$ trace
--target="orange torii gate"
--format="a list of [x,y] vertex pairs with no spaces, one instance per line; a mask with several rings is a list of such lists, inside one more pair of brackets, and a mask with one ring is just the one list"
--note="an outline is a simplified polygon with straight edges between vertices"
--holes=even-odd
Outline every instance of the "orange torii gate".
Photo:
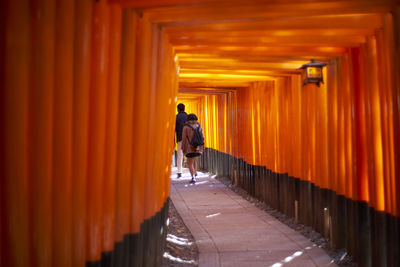
[[[139,266],[152,265],[160,262],[169,192],[169,172],[173,147],[174,117],[177,101],[183,101],[197,113],[205,130],[207,150],[203,158],[203,167],[228,176],[255,195],[289,215],[294,215],[294,200],[299,202],[300,221],[321,231],[323,224],[321,210],[328,206],[332,217],[332,238],[337,248],[346,247],[363,266],[390,266],[399,262],[400,167],[400,66],[399,41],[400,15],[399,2],[394,0],[349,1],[239,0],[101,0],[97,1],[5,0],[1,4],[0,125],[0,266],[49,266],[118,265],[128,263]],[[324,83],[319,87],[312,85],[302,86],[299,67],[313,58],[326,63]]]

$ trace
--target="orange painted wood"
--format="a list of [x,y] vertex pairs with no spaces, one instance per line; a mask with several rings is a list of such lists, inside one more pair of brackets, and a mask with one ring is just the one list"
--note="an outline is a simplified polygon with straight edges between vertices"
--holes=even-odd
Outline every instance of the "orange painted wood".
[[109,68],[107,89],[106,96],[107,101],[106,114],[106,133],[105,140],[104,179],[104,205],[103,209],[104,231],[103,252],[109,252],[114,249],[115,235],[116,229],[115,225],[116,217],[116,175],[118,136],[118,128],[120,81],[121,48],[122,22],[122,9],[118,6],[113,6],[109,8],[110,16],[110,27],[109,62]]
[[135,91],[134,110],[134,119],[133,123],[134,127],[133,140],[135,140],[133,147],[132,169],[133,173],[133,195],[135,215],[132,216],[134,231],[137,231],[138,224],[145,219],[149,219],[152,215],[151,209],[154,201],[151,197],[150,180],[148,176],[148,164],[152,164],[147,160],[148,154],[149,121],[147,116],[142,114],[148,114],[150,108],[149,104],[150,102],[149,97],[151,70],[151,51],[152,47],[151,42],[151,24],[146,17],[138,17],[137,22],[137,29],[136,34],[137,38],[136,47]]
[[[150,6],[167,5],[165,4],[171,5],[180,4],[190,2],[187,0],[167,0],[169,1],[161,0],[149,0],[151,1],[145,0],[138,0],[140,1],[134,0],[108,0],[108,3],[113,4],[120,4],[124,6],[131,7],[146,7]],[[211,2],[216,0],[203,0],[201,1],[207,2],[207,1]]]
[[396,70],[396,62],[392,58],[394,54],[395,47],[393,28],[393,19],[392,14],[387,14],[383,17],[384,25],[383,29],[377,31],[378,59],[380,66],[379,70],[380,82],[380,91],[382,111],[383,148],[384,171],[385,183],[384,181],[386,210],[395,215],[397,208],[397,204],[394,200],[395,193],[396,195],[394,153],[395,155],[394,144],[394,117],[393,106],[394,102],[391,88],[396,88],[393,70]]
[[72,156],[72,148],[73,106],[73,76],[74,20],[70,19],[74,17],[74,2],[67,0],[56,1],[55,12],[55,47],[54,51],[57,58],[54,63],[54,106],[53,110],[54,114],[53,119],[53,160],[52,175],[53,179],[52,188],[52,222],[53,226],[52,237],[53,254],[51,266],[72,266]]
[[371,64],[371,69],[368,75],[369,79],[369,95],[371,103],[371,134],[373,139],[372,144],[373,149],[372,150],[373,154],[374,166],[374,183],[373,183],[375,199],[374,205],[377,210],[382,211],[385,209],[384,191],[383,165],[382,144],[381,110],[379,91],[378,68],[377,64],[376,43],[376,37],[369,38],[368,49],[368,54],[367,58]]
[[[394,77],[394,86],[390,89],[392,90],[393,112],[393,136],[395,137],[400,136],[400,102],[398,97],[395,97],[400,95],[400,75],[396,74],[400,72],[400,53],[399,48],[394,50],[395,65],[393,71]],[[395,199],[396,207],[396,215],[400,218],[400,179],[397,178],[400,176],[400,138],[394,138],[394,150],[395,180],[394,185],[396,189]],[[400,36],[400,7],[397,7],[397,10],[395,12],[396,15],[393,24],[393,33],[398,41]],[[398,47],[398,42],[396,46]]]
[[[167,84],[163,83],[164,69],[163,63],[164,57],[163,45],[165,45],[163,38],[163,33],[161,29],[157,27],[153,27],[153,41],[156,45],[153,46],[152,54],[154,67],[152,75],[153,77],[152,81],[153,95],[154,102],[150,105],[154,107],[151,111],[151,117],[155,122],[159,114],[168,110],[166,100],[169,96],[169,90],[166,90]],[[153,124],[154,129],[150,128],[154,133],[154,138],[149,138],[149,149],[154,156],[154,160],[160,164],[160,168],[149,168],[150,177],[153,177],[154,189],[153,194],[155,199],[154,212],[160,212],[165,200],[163,194],[164,180],[167,179],[165,170],[168,170],[169,168],[165,161],[165,153],[159,153],[161,147],[165,147],[163,145],[165,138],[159,138],[159,132],[164,128],[168,131],[166,125],[170,122],[166,122],[160,129],[157,124]]]
[[366,114],[365,118],[366,120],[366,135],[367,143],[371,145],[366,147],[367,151],[368,173],[369,193],[368,191],[370,202],[369,200],[369,204],[374,208],[376,204],[375,183],[375,175],[373,166],[374,162],[373,143],[372,127],[371,102],[372,100],[369,88],[370,88],[370,70],[366,65],[369,59],[368,54],[369,52],[369,48],[368,44],[364,46],[363,45],[362,49],[364,61],[366,64],[364,65],[362,70],[365,74],[364,80],[366,85],[365,96],[364,100],[366,107]]
[[365,201],[369,201],[368,186],[368,168],[367,157],[366,114],[366,108],[364,101],[365,93],[362,89],[364,86],[361,75],[363,75],[361,65],[362,56],[362,52],[358,49],[352,49],[351,53],[352,59],[353,71],[354,77],[353,75],[355,110],[355,126],[356,138],[355,136],[357,159],[356,163],[357,165],[357,177],[356,186],[357,199]]
[[166,149],[163,151],[170,151],[166,155],[165,161],[168,169],[165,170],[164,177],[164,185],[162,194],[164,202],[169,198],[170,192],[170,185],[171,159],[172,158],[167,156],[173,154],[174,148],[171,144],[175,137],[175,131],[174,127],[175,123],[176,97],[178,93],[178,73],[179,67],[177,62],[176,62],[172,45],[170,45],[167,36],[163,36],[165,43],[169,43],[163,45],[164,53],[164,63],[165,69],[169,69],[169,71],[164,71],[162,76],[165,84],[167,84],[169,89],[168,106],[167,111],[168,109],[170,113],[170,119],[166,126],[168,130],[169,135],[164,136],[166,137],[165,143]]
[[[238,103],[239,129],[246,129],[250,132],[239,132],[238,137],[244,144],[237,144],[239,156],[251,163],[262,163],[273,170],[295,172],[298,176],[324,188],[329,188],[349,198],[368,201],[370,205],[393,214],[397,214],[398,198],[393,197],[397,191],[397,142],[395,136],[398,131],[397,90],[399,82],[397,62],[398,54],[394,36],[399,23],[391,18],[399,10],[388,2],[352,2],[309,3],[304,6],[282,1],[273,4],[260,2],[248,4],[235,1],[230,3],[206,4],[195,6],[174,6],[153,8],[148,11],[150,18],[164,25],[177,54],[181,69],[181,98],[205,112],[205,135],[210,147],[224,151],[225,142],[221,142],[221,136],[225,136],[226,126],[220,121],[224,114],[223,101],[218,99],[221,91],[237,86],[251,91],[237,91]],[[319,87],[297,85],[295,67],[289,64],[290,60],[306,60],[313,57],[329,62],[326,82]],[[275,82],[274,89],[263,96],[255,85],[260,79],[257,74]],[[296,121],[300,121],[296,135],[290,139],[286,129],[295,132],[292,126]],[[307,10],[301,18],[294,14],[300,10]],[[259,137],[265,123],[264,138]],[[268,19],[274,16],[281,17],[279,21]],[[329,5],[332,16],[325,13]],[[199,87],[214,88],[206,92]],[[261,107],[258,99],[268,104]],[[326,37],[327,44],[318,43]],[[287,91],[291,83],[293,91]],[[313,36],[324,36],[317,40]],[[260,153],[265,145],[265,153]],[[349,23],[355,19],[357,23]],[[334,11],[341,9],[342,13]]]
[[135,79],[135,48],[136,38],[135,33],[136,15],[133,10],[128,9],[123,11],[121,39],[122,43],[121,48],[121,55],[120,88],[118,114],[118,141],[117,160],[116,183],[116,218],[115,241],[121,242],[124,235],[131,232],[137,233],[139,229],[131,229],[131,221],[134,213],[136,214],[132,206],[133,190],[132,179],[132,159],[133,135],[134,127],[133,127],[135,87],[134,83]]
[[104,152],[105,148],[106,104],[108,78],[109,56],[109,8],[105,1],[95,2],[93,8],[92,27],[91,58],[91,68],[89,101],[89,125],[88,146],[87,193],[87,228],[88,232],[87,241],[87,261],[95,261],[100,260],[103,245],[104,223],[103,225],[104,193],[104,161],[105,157]]
[[88,179],[87,175],[89,118],[89,92],[91,64],[90,65],[91,53],[91,34],[92,18],[92,1],[76,1],[75,6],[74,45],[74,63],[73,72],[74,76],[73,107],[73,133],[72,166],[72,247],[72,264],[75,266],[86,266],[87,239],[87,197]]
[[32,262],[30,225],[31,221],[29,214],[30,206],[30,201],[29,195],[30,187],[28,175],[28,152],[27,148],[28,140],[28,120],[29,112],[28,108],[30,84],[31,47],[26,45],[30,43],[31,30],[29,16],[30,12],[28,0],[2,3],[4,15],[2,19],[5,23],[4,34],[2,41],[2,53],[4,57],[1,63],[3,80],[2,81],[2,104],[4,104],[2,116],[2,125],[4,141],[3,146],[4,169],[2,169],[2,186],[6,196],[2,196],[4,211],[8,215],[2,221],[4,250],[1,255],[5,266],[26,266]]
[[[5,124],[4,120],[5,114],[5,102],[4,104],[5,96],[5,57],[6,53],[5,49],[6,23],[6,5],[5,1],[0,3],[0,23],[4,26],[0,28],[0,35],[4,37],[0,41],[0,108],[0,176],[5,178],[0,179],[0,218],[6,218],[7,214],[6,207],[6,201],[5,160]],[[6,220],[2,219],[0,221],[0,258],[3,259],[0,263],[0,267],[2,267],[9,263],[4,261],[9,259],[7,255],[6,247],[7,241],[7,224]]]
[[[158,117],[158,109],[160,106],[157,102],[159,95],[157,91],[158,75],[158,62],[157,62],[159,54],[159,42],[160,28],[155,25],[151,25],[151,27],[146,27],[146,31],[150,30],[149,46],[145,53],[148,53],[147,62],[145,67],[148,74],[149,83],[147,88],[143,88],[146,92],[148,99],[146,111],[149,122],[156,121]],[[145,215],[147,212],[147,219],[158,211],[159,200],[156,194],[159,182],[155,173],[154,166],[150,161],[158,162],[162,162],[158,152],[158,148],[160,140],[158,126],[156,123],[148,123],[148,135],[146,141],[147,145],[146,153],[150,160],[150,155],[153,155],[152,159],[146,164],[146,172],[147,176],[145,180],[146,195],[145,210]]]
[[29,95],[30,100],[29,105],[29,143],[29,165],[28,169],[29,175],[29,179],[32,183],[29,187],[31,195],[30,203],[31,215],[31,222],[30,229],[32,241],[32,266],[52,266],[53,243],[52,239],[53,219],[52,215],[53,199],[53,174],[52,170],[53,158],[53,132],[55,76],[54,68],[55,66],[55,17],[56,13],[54,1],[45,1],[43,2],[34,2],[31,8],[31,21],[32,33],[31,40],[32,54],[30,83],[31,87]]
[[[109,251],[127,234],[139,232],[141,223],[158,212],[169,195],[169,176],[174,133],[173,128],[179,77],[181,92],[179,97],[191,111],[197,113],[205,133],[207,146],[275,171],[306,180],[351,199],[365,201],[373,208],[398,216],[400,212],[399,181],[400,150],[399,73],[399,7],[397,1],[318,1],[299,3],[293,0],[279,0],[269,4],[264,1],[183,1],[177,0],[157,1],[65,1],[37,1],[15,0],[0,3],[2,24],[0,90],[0,149],[0,213],[2,217],[0,228],[0,266],[84,266],[86,262],[99,260],[102,252]],[[313,85],[302,86],[298,68],[312,58],[329,63],[324,72],[326,79],[320,87]],[[138,9],[121,9],[129,6],[142,8]]]

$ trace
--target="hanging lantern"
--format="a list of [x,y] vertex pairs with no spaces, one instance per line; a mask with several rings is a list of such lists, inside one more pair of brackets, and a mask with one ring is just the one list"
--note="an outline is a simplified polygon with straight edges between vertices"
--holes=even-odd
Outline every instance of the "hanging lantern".
[[310,83],[315,83],[318,87],[322,81],[323,83],[323,76],[322,67],[327,65],[327,64],[320,62],[316,62],[312,59],[310,63],[303,64],[301,68],[303,70],[302,73],[303,86]]

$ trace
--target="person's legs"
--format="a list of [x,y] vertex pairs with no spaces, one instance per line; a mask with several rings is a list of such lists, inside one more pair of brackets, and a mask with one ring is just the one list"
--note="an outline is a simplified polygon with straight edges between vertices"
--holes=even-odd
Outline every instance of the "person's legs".
[[182,141],[181,141],[177,143],[177,172],[178,178],[181,177],[182,173],[182,168],[183,156],[182,145]]
[[188,157],[189,168],[192,179],[192,182],[196,180],[194,180],[195,175],[194,164],[195,158],[191,157]]
[[194,163],[193,162],[194,168],[194,175],[197,176],[198,164],[198,157],[194,157],[193,159]]

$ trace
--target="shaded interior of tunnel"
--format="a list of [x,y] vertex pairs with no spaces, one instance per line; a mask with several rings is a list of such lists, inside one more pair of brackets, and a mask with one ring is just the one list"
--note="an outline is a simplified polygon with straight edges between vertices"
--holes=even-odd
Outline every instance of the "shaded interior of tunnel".
[[[322,230],[321,210],[328,207],[333,221],[335,245],[346,247],[365,266],[390,265],[399,262],[400,167],[399,72],[399,6],[397,1],[293,1],[289,0],[265,1],[143,1],[118,0],[37,2],[19,0],[2,2],[1,57],[1,156],[1,214],[0,251],[6,265],[50,266],[60,262],[81,267],[86,261],[97,265],[103,256],[105,262],[155,262],[162,242],[158,234],[163,226],[169,191],[169,178],[175,107],[178,101],[186,103],[189,110],[197,114],[205,131],[207,151],[203,157],[203,167],[220,175],[225,175],[254,195],[271,203],[288,214],[293,214],[294,200],[299,202],[300,220]],[[326,63],[322,86],[302,85],[300,66],[313,59]],[[166,117],[160,122],[160,113]],[[166,134],[159,138],[160,131]]]
[[[229,177],[233,183],[243,188],[253,196],[292,217],[298,214],[300,222],[311,226],[331,240],[335,248],[347,248],[361,266],[390,265],[398,262],[399,239],[398,196],[393,193],[393,186],[398,188],[398,158],[391,151],[399,146],[396,140],[399,106],[388,113],[386,109],[397,101],[390,98],[398,94],[399,69],[395,61],[399,58],[397,37],[385,43],[395,35],[398,19],[389,12],[376,12],[364,6],[363,10],[339,4],[324,11],[316,3],[308,5],[310,13],[304,12],[307,5],[301,4],[302,14],[293,11],[300,6],[292,5],[275,14],[273,9],[259,7],[251,12],[274,19],[244,19],[249,10],[243,5],[240,13],[228,14],[223,18],[198,22],[192,17],[186,19],[195,25],[176,23],[166,26],[171,35],[180,67],[178,101],[187,105],[189,111],[198,114],[205,131],[207,150],[203,156],[202,167],[218,175]],[[324,82],[319,86],[302,84],[300,67],[314,57],[328,66],[323,68]]]

